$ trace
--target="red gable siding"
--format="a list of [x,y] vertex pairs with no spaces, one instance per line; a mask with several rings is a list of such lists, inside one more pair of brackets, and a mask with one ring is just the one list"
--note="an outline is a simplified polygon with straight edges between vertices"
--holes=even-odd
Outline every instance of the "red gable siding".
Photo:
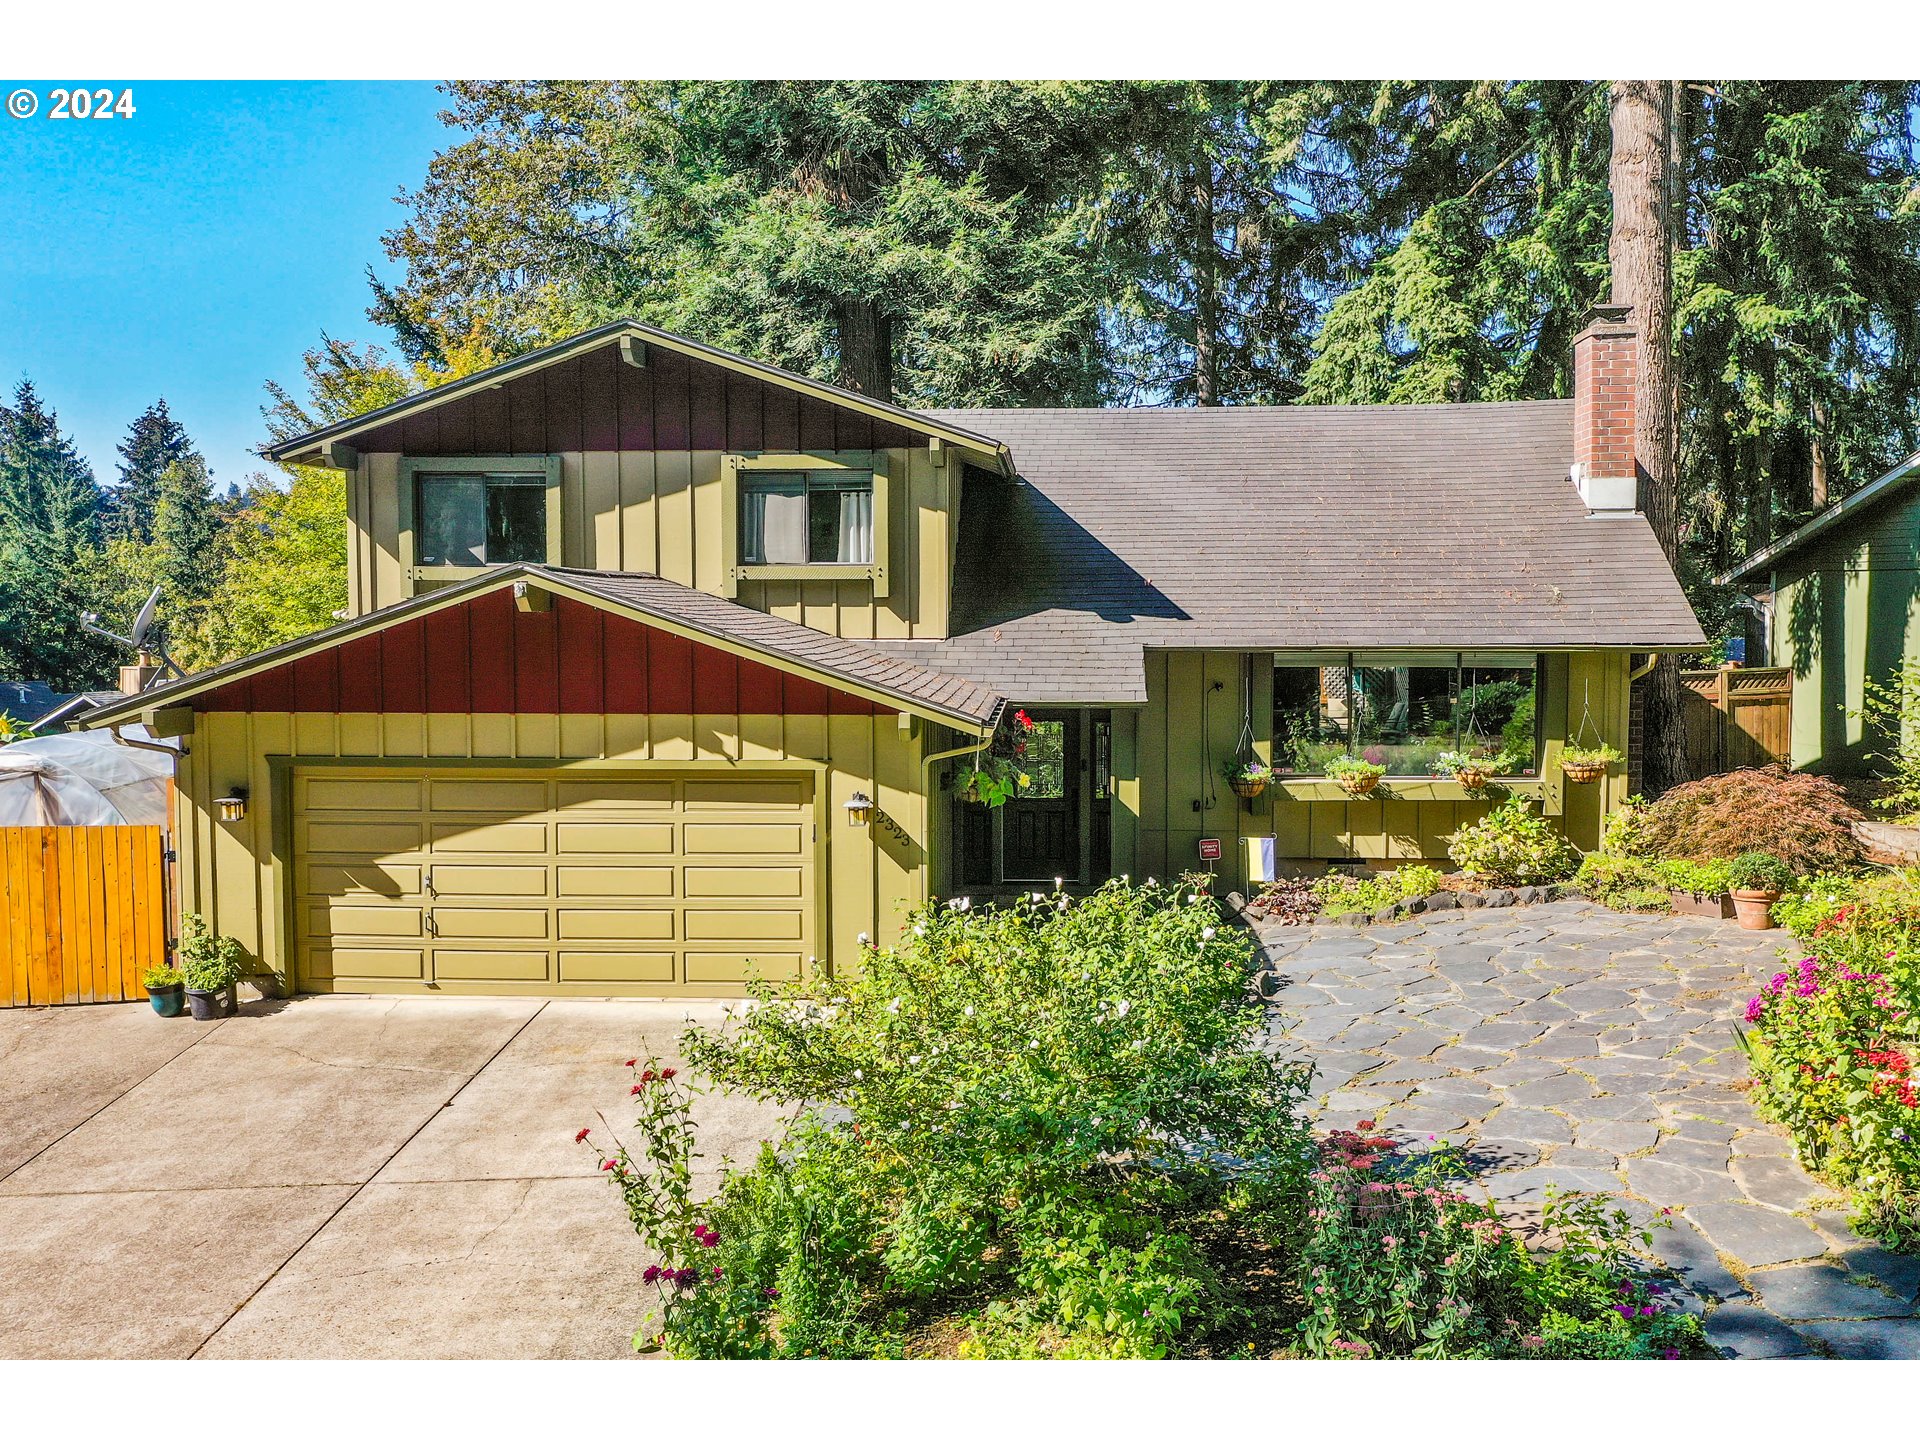
[[876,420],[762,380],[655,346],[644,369],[627,365],[613,343],[373,430],[355,439],[356,449],[424,456],[554,453],[596,450],[861,450],[911,446],[922,439],[893,423]]
[[288,710],[325,712],[646,714],[891,714],[887,707],[560,596],[547,611],[520,611],[502,589],[226,684],[191,701],[201,711]]

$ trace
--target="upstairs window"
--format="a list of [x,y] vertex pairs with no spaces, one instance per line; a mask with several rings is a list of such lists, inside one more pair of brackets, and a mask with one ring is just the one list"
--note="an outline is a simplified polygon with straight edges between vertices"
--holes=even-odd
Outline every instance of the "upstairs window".
[[803,472],[749,472],[741,478],[740,559],[745,565],[871,565],[874,557],[874,490],[872,474],[829,469]]
[[474,568],[519,562],[544,563],[548,558],[546,477],[541,474],[422,474],[417,477],[418,564],[424,567]]

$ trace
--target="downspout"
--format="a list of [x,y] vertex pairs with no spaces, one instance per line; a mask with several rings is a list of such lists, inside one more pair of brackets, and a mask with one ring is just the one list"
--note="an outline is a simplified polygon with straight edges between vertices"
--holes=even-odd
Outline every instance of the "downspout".
[[190,754],[188,745],[184,738],[178,746],[164,744],[157,742],[130,738],[122,734],[121,729],[122,725],[133,722],[122,721],[109,724],[107,727],[116,743],[132,748],[139,748],[178,757]]
[[1658,652],[1649,653],[1647,661],[1642,665],[1631,670],[1628,677],[1629,685],[1651,673],[1658,661]]
[[920,903],[924,905],[929,897],[932,851],[933,810],[934,806],[931,772],[934,765],[943,761],[970,755],[977,755],[991,745],[997,726],[998,714],[996,714],[996,726],[975,742],[928,755],[922,759],[922,784],[920,790],[925,808],[926,833],[925,837],[926,861],[921,868],[919,891]]

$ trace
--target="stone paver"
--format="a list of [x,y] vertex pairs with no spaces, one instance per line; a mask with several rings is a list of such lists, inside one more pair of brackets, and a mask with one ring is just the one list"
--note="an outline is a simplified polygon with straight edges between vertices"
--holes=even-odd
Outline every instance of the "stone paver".
[[1438,910],[1386,926],[1257,926],[1276,976],[1270,1043],[1322,1067],[1313,1091],[1323,1129],[1374,1118],[1383,1129],[1464,1146],[1482,1192],[1516,1220],[1536,1214],[1549,1186],[1609,1193],[1637,1215],[1667,1209],[1672,1228],[1655,1229],[1655,1251],[1685,1285],[1683,1304],[1705,1306],[1709,1340],[1733,1358],[1920,1357],[1920,1259],[1888,1253],[1851,1232],[1840,1197],[1800,1170],[1787,1137],[1761,1120],[1740,1088],[1748,1070],[1733,1033],[1745,1001],[1796,949],[1791,936],[1687,917],[1623,915],[1576,900],[1516,907]]

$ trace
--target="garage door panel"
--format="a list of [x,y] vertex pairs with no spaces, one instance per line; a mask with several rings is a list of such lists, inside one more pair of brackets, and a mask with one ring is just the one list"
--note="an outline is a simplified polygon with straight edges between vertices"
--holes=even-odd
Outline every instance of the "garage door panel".
[[671,898],[675,892],[675,870],[666,866],[607,866],[561,865],[556,867],[557,893],[563,897],[614,896],[638,898]]
[[307,812],[337,810],[360,811],[398,811],[419,810],[422,805],[422,781],[414,778],[375,778],[359,779],[306,777],[296,789],[296,803]]
[[549,915],[544,908],[469,907],[436,905],[432,913],[438,937],[461,939],[546,939],[549,934]]
[[798,866],[713,866],[689,865],[683,873],[686,895],[691,898],[732,897],[775,898],[799,898],[804,892],[805,872]]
[[801,777],[757,777],[746,779],[688,780],[685,787],[685,808],[690,812],[717,810],[799,810],[808,804],[810,781]]
[[308,933],[316,937],[415,938],[424,935],[423,909],[412,905],[356,905],[335,903],[310,906]]
[[561,982],[585,985],[616,983],[650,983],[673,984],[677,979],[677,955],[671,951],[646,952],[636,951],[605,952],[562,950],[559,955],[559,977]]
[[304,889],[308,895],[335,896],[376,895],[391,898],[420,896],[422,872],[420,866],[373,863],[358,864],[312,864],[307,867]]
[[551,957],[546,950],[465,950],[437,949],[434,953],[434,976],[437,981],[545,981],[549,979]]
[[420,823],[306,820],[301,828],[298,848],[307,855],[329,854],[377,857],[412,853],[423,848],[424,830]]
[[559,936],[563,939],[664,940],[676,938],[676,916],[673,910],[591,909],[562,908],[559,912]]
[[431,870],[432,887],[438,896],[544,896],[548,893],[549,873],[545,866],[526,865],[512,866],[437,864]]
[[494,779],[461,779],[434,779],[429,786],[429,808],[438,812],[491,812],[513,815],[543,812],[547,806],[547,784],[546,780]]
[[800,978],[802,956],[797,952],[713,953],[694,951],[686,955],[686,978],[688,982],[735,985],[743,984],[751,975],[777,982]]
[[432,827],[432,846],[435,853],[541,854],[549,848],[548,828],[544,823],[520,821],[493,823],[476,822],[465,824],[436,821]]
[[745,910],[695,909],[688,908],[685,919],[686,937],[690,940],[734,940],[745,939],[798,940],[804,932],[804,916],[796,909]]
[[667,780],[630,781],[623,780],[601,781],[563,780],[557,784],[557,808],[564,813],[591,813],[597,811],[671,811],[674,806],[674,782]]
[[379,980],[423,980],[426,976],[426,951],[419,949],[382,949],[334,946],[327,954],[327,971],[335,982],[356,979]]
[[665,823],[599,823],[561,822],[558,826],[558,850],[565,854],[595,853],[604,854],[675,854],[675,826]]
[[685,827],[685,850],[688,855],[800,854],[804,847],[804,829],[797,824],[706,823],[688,822]]

